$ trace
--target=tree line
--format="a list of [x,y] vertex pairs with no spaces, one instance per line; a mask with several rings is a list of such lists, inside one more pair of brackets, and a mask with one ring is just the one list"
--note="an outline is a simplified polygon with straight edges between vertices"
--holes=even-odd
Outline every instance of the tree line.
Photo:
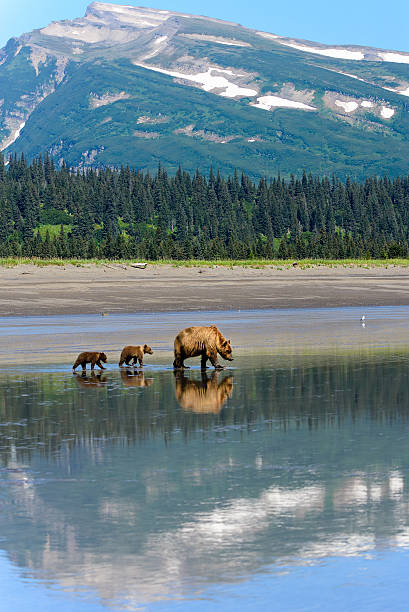
[[224,177],[211,169],[208,177],[197,171],[192,175],[180,169],[171,177],[160,164],[155,175],[125,167],[118,169],[73,169],[63,164],[58,169],[50,156],[39,157],[28,163],[24,156],[11,156],[6,163],[0,153],[0,256],[20,256],[49,258],[180,259],[322,258],[407,257],[409,253],[409,176],[394,178],[370,177],[359,183],[346,178],[345,183],[334,177],[318,177],[304,173],[301,179],[291,176],[287,181],[279,176],[254,182],[245,174]]

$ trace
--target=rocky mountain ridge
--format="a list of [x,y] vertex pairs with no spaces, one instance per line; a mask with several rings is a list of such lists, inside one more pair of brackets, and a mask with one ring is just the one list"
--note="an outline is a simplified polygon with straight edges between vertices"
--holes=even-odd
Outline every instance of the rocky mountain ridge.
[[180,162],[189,169],[217,166],[226,172],[237,166],[259,176],[277,172],[328,171],[355,176],[386,171],[396,174],[407,172],[409,122],[408,107],[409,85],[409,53],[358,46],[329,46],[249,29],[233,22],[160,10],[92,2],[83,18],[57,22],[10,40],[0,52],[0,148],[5,152],[25,152],[29,157],[47,151],[60,163],[64,160],[76,166],[104,166],[125,163],[145,168],[155,167],[159,159],[175,169]]

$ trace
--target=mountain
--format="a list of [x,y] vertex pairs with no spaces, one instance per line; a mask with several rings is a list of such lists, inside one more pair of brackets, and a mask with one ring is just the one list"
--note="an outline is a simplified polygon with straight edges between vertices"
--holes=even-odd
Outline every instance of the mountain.
[[376,174],[407,174],[409,154],[409,53],[354,46],[329,46],[253,30],[231,22],[167,11],[92,2],[83,18],[57,22],[10,40],[0,52],[0,147],[5,155],[22,152],[30,158],[46,151],[61,165],[63,160],[76,167],[129,165],[146,170],[156,168],[159,161],[171,171],[182,165],[187,171],[206,170],[212,165],[226,174],[237,168],[255,177],[280,173],[334,173],[341,178],[349,175],[355,178]]

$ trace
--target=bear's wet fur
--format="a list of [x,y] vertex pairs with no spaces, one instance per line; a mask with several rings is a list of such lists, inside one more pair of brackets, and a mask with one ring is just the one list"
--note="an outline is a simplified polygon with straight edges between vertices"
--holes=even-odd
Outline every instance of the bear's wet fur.
[[205,371],[207,359],[217,369],[224,369],[218,362],[218,354],[224,359],[232,362],[232,349],[230,340],[226,340],[215,324],[210,326],[189,327],[182,330],[176,337],[174,343],[174,358],[173,367],[176,369],[185,369],[184,360],[193,357],[201,355],[201,369]]
[[152,348],[146,344],[134,346],[130,345],[123,348],[121,354],[119,364],[120,368],[124,363],[129,366],[132,359],[134,366],[138,361],[140,367],[143,367],[143,358],[144,354],[153,354]]
[[107,362],[107,355],[103,352],[90,351],[86,351],[79,354],[73,366],[74,371],[78,365],[82,365],[82,370],[85,371],[87,363],[91,363],[91,370],[93,371],[96,364],[102,370],[106,369],[102,366],[101,361],[105,363]]

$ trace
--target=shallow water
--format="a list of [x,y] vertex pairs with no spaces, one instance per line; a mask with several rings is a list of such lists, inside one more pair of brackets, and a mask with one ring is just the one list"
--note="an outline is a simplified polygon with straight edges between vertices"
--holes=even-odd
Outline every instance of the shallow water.
[[[403,345],[375,350],[369,342],[364,351],[279,354],[238,356],[228,371],[202,374],[196,369],[175,376],[166,361],[145,367],[145,373],[115,368],[92,377],[73,376],[64,366],[29,366],[0,371],[0,609],[95,612],[105,610],[200,610],[273,609],[288,611],[332,610],[407,610],[407,565],[409,558],[408,474],[409,464],[409,353]],[[327,334],[334,320],[353,321],[357,335],[365,332],[348,311],[328,314]],[[392,311],[402,338],[406,312]],[[372,326],[383,330],[384,308],[377,318],[374,310]],[[257,326],[268,320],[269,313],[258,313]],[[318,328],[318,313],[312,312],[312,325]],[[231,324],[230,320],[225,316],[223,330]]]
[[[121,348],[127,344],[148,344],[154,348],[154,355],[146,358],[146,363],[162,365],[172,363],[173,340],[177,332],[187,326],[216,324],[232,342],[235,354],[244,356],[261,354],[288,355],[296,353],[350,352],[354,350],[402,348],[406,350],[409,325],[409,306],[394,307],[371,307],[364,310],[360,308],[278,309],[243,311],[214,311],[159,313],[154,314],[78,315],[21,317],[0,317],[0,368],[12,369],[17,365],[50,364],[57,365],[73,363],[78,353],[85,350],[102,350],[107,353],[110,366],[118,363]],[[360,318],[364,313],[366,317],[365,325],[361,325]]]

